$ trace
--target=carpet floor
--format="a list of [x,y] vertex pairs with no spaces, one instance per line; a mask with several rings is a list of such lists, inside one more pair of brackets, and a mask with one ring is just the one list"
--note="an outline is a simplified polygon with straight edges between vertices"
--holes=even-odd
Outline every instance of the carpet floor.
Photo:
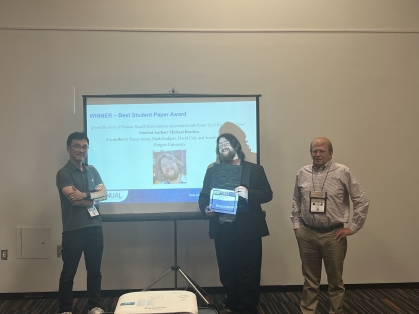
[[[389,314],[398,313],[419,314],[419,289],[363,289],[361,290],[347,290],[344,299],[344,313],[349,314]],[[301,313],[299,307],[299,303],[301,296],[301,292],[263,292],[261,296],[258,310],[259,314],[288,314]],[[58,304],[56,299],[26,299],[4,300],[0,300],[0,314],[57,314],[57,306]],[[327,314],[329,309],[330,304],[327,293],[322,291],[320,295],[319,303],[317,309],[317,314]],[[87,314],[87,298],[74,298],[73,314]],[[118,301],[118,297],[104,297],[101,301],[102,308],[108,313],[113,313],[116,307]],[[222,300],[226,297],[222,294],[211,294],[206,297],[210,303],[215,304],[220,310],[222,307]]]

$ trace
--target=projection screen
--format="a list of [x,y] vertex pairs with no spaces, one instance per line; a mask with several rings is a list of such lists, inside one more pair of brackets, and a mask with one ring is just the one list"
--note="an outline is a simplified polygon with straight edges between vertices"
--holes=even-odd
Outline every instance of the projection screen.
[[259,163],[259,95],[202,95],[180,94],[145,94],[141,95],[83,95],[84,117],[84,127],[90,141],[87,162],[97,168],[108,191],[108,199],[100,203],[99,207],[103,221],[159,220],[202,219],[197,203],[207,166],[216,161],[216,138],[223,133],[232,133],[238,138],[248,161]]

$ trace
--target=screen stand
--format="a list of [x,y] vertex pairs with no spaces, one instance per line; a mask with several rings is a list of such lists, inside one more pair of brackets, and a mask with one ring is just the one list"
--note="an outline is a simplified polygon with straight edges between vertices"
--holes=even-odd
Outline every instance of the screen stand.
[[215,307],[214,305],[210,304],[204,296],[207,295],[206,291],[203,289],[186,274],[182,270],[177,264],[177,220],[174,220],[174,263],[175,265],[170,267],[169,269],[150,285],[141,291],[147,291],[168,274],[172,271],[174,271],[174,282],[175,290],[179,289],[178,288],[177,283],[177,273],[179,272],[188,283],[190,285],[186,289],[191,286],[195,293],[199,296],[202,301],[204,301],[207,307]]

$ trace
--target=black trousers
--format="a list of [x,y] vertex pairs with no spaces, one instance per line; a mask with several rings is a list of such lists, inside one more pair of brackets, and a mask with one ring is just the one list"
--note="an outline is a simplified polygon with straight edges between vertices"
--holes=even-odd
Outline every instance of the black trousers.
[[62,252],[63,268],[60,276],[58,297],[59,305],[59,312],[71,312],[73,301],[73,287],[74,279],[82,253],[84,253],[87,275],[87,282],[88,304],[89,309],[99,307],[101,287],[101,263],[104,244],[102,226],[90,227],[72,231],[63,232],[62,237]]
[[236,224],[225,223],[220,225],[215,240],[215,246],[219,272],[220,280],[227,293],[227,297],[224,301],[225,306],[242,314],[247,313],[257,313],[256,309],[259,301],[260,291],[260,278],[262,254],[262,240],[259,238],[247,241],[242,240],[239,236]]

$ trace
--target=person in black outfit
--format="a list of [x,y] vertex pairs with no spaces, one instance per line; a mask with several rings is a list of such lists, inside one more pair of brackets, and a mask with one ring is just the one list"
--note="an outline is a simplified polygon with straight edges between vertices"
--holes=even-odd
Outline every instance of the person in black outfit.
[[224,301],[224,308],[221,313],[257,314],[257,306],[259,301],[262,253],[262,237],[269,235],[268,229],[265,218],[265,214],[260,205],[272,201],[273,193],[262,166],[245,161],[245,156],[237,139],[233,134],[225,133],[218,136],[216,150],[218,160],[223,164],[240,165],[242,170],[241,184],[233,190],[239,197],[236,215],[216,213],[209,208],[212,174],[214,168],[212,163],[207,169],[199,199],[199,207],[204,216],[209,219],[209,237],[214,240],[219,271],[220,280],[226,291],[227,297]]

